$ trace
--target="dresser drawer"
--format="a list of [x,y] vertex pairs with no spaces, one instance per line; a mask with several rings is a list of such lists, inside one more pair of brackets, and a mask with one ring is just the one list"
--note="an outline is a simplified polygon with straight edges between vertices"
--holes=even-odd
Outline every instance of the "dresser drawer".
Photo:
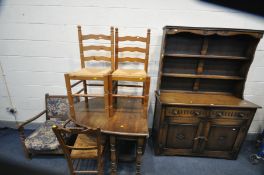
[[231,118],[244,119],[248,119],[252,114],[252,112],[248,110],[232,110],[226,109],[228,110],[220,109],[222,110],[215,109],[211,111],[210,117],[215,118]]
[[166,107],[166,111],[165,114],[166,116],[183,117],[205,117],[208,112],[202,108],[191,108],[185,107],[187,108],[181,107]]

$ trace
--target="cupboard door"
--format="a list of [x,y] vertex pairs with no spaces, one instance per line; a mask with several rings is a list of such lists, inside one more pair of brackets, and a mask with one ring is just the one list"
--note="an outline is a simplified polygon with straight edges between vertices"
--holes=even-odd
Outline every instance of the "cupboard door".
[[240,126],[227,126],[215,125],[211,125],[207,143],[205,147],[205,150],[210,151],[232,151],[234,146],[235,142],[240,130]]
[[195,137],[197,132],[198,126],[199,125],[193,124],[168,124],[167,135],[166,143],[166,147],[170,148],[179,149],[191,149],[193,148],[194,140]]

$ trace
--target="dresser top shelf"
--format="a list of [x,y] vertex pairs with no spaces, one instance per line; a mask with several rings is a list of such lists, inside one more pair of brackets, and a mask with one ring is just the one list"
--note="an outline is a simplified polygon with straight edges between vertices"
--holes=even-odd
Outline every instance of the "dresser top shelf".
[[181,105],[199,106],[222,107],[229,107],[250,108],[261,108],[261,107],[257,105],[246,100],[241,99],[236,97],[232,95],[216,94],[201,93],[191,92],[159,92],[161,93],[156,92],[156,95],[159,99],[162,104]]
[[[253,61],[255,51],[260,39],[262,38],[264,31],[258,30],[238,29],[216,28],[193,27],[175,26],[165,26],[163,29],[163,35],[161,51],[160,65],[158,75],[157,89],[161,91],[185,91],[197,93],[201,92],[211,94],[211,93],[220,94],[225,93],[243,99],[244,88],[250,66]],[[228,105],[224,101],[222,105]]]

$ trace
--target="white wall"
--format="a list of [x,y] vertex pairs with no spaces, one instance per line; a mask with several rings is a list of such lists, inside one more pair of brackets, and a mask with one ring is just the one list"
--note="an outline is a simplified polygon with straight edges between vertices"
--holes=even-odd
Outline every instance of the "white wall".
[[[121,34],[132,34],[145,35],[147,27],[152,29],[150,55],[150,66],[149,73],[152,77],[151,90],[151,104],[149,120],[149,125],[151,128],[153,115],[154,101],[153,92],[156,88],[157,73],[161,40],[163,26],[170,25],[213,27],[260,29],[264,30],[264,18],[237,11],[195,0],[169,0],[165,1],[157,0],[116,0],[112,1],[108,0],[55,0],[2,0],[0,3],[0,60],[4,70],[7,80],[13,102],[18,111],[17,118],[20,122],[32,116],[44,108],[44,95],[47,91],[51,94],[66,94],[63,73],[80,68],[76,25],[80,24],[90,33],[109,33],[109,26],[119,27]],[[264,40],[262,40],[257,49],[255,59],[251,67],[246,85],[245,94],[245,98],[262,106],[264,105]],[[0,74],[0,120],[14,121],[14,118],[6,112],[5,108],[9,106],[6,90],[3,85],[2,76]],[[264,128],[263,109],[259,109],[255,117],[249,132],[253,133],[258,132]]]

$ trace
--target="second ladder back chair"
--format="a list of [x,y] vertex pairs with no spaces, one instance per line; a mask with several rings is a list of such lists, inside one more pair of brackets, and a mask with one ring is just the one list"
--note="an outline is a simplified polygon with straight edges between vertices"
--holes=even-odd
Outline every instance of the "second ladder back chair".
[[[113,71],[115,67],[114,58],[114,29],[112,26],[110,29],[110,35],[96,34],[83,35],[82,33],[81,26],[78,26],[78,31],[79,45],[80,53],[81,69],[78,71],[72,72],[65,74],[65,78],[67,93],[69,99],[70,109],[70,113],[71,117],[75,118],[75,112],[72,100],[74,96],[84,97],[87,105],[88,105],[88,97],[104,97],[105,106],[106,114],[109,115],[109,106],[108,101],[109,103],[108,90],[108,75]],[[86,66],[85,62],[89,61],[100,61],[109,62],[111,65],[111,67],[98,67]],[[88,94],[88,86],[104,86],[104,95],[96,94]],[[107,44],[95,45],[87,45],[83,42],[89,40],[102,40],[107,42]],[[81,83],[83,84],[83,88],[77,92],[73,93],[72,88],[73,88]],[[88,80],[96,80],[103,81],[103,84],[87,83]],[[101,56],[98,52],[105,51],[109,56]],[[72,84],[71,85],[71,80],[80,80]]]
[[[138,98],[142,99],[143,104],[145,113],[147,113],[149,94],[150,78],[147,74],[148,70],[149,48],[150,42],[150,29],[147,30],[147,37],[133,36],[119,36],[118,32],[118,28],[115,28],[115,70],[109,77],[109,92],[110,116],[114,115],[113,114],[113,98],[119,97],[124,98]],[[122,94],[118,94],[118,86],[137,87],[143,87],[142,94],[141,96],[135,96]],[[125,69],[119,68],[119,63],[123,62],[135,62],[144,64],[144,69]],[[136,47],[138,46],[130,47],[120,47],[121,43],[125,42],[132,42],[139,43],[137,42],[143,43],[144,47]],[[125,56],[119,58],[119,54],[126,55],[124,54],[128,52],[138,52],[144,54],[144,58]],[[143,86],[137,85],[124,85],[118,84],[118,81],[126,81],[139,82],[143,82]],[[117,87],[113,87],[112,81],[116,82]]]
[[[101,131],[98,127],[98,129],[77,128],[78,127],[72,128],[65,128],[54,125],[52,128],[61,146],[65,156],[67,160],[68,166],[70,170],[71,175],[82,174],[103,174],[103,159],[104,147],[101,135]],[[65,139],[65,135],[72,137],[73,142],[69,142]],[[92,164],[91,160],[97,160],[96,166]],[[91,167],[87,167],[90,163]],[[91,169],[95,166],[96,168]]]

